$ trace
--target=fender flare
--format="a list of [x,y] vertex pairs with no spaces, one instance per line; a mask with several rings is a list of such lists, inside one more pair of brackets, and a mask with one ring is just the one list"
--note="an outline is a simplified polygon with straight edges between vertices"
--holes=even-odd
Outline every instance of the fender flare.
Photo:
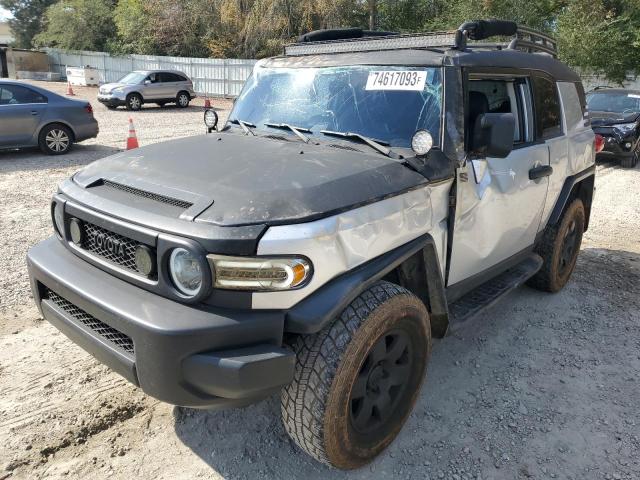
[[[574,187],[590,177],[595,177],[596,166],[595,163],[584,170],[566,178],[557,200],[547,222],[547,226],[556,224],[560,219],[565,208],[571,197]],[[589,217],[593,195],[593,187],[587,194],[585,207],[587,214],[585,229],[588,227]]]
[[335,318],[359,295],[377,281],[384,277],[413,256],[422,252],[427,278],[429,306],[432,331],[437,338],[445,335],[448,327],[448,309],[435,241],[431,235],[426,234],[373,259],[333,279],[286,312],[285,321],[285,333],[312,334],[321,330]]

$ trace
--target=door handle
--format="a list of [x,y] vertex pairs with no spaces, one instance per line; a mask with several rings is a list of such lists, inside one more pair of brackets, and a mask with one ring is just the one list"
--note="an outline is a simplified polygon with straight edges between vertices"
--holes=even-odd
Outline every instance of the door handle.
[[34,110],[32,112],[31,110],[31,115],[35,116],[39,114],[39,112]]
[[536,180],[545,177],[550,176],[553,172],[553,167],[546,165],[545,166],[541,166],[533,168],[529,170],[529,180]]

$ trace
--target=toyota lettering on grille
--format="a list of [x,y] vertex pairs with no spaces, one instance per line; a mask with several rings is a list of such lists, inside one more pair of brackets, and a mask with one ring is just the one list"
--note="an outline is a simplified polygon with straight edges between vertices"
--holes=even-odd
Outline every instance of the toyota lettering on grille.
[[125,249],[123,243],[119,240],[108,235],[102,232],[90,231],[89,236],[93,241],[98,248],[103,249],[115,256],[124,259],[125,255]]

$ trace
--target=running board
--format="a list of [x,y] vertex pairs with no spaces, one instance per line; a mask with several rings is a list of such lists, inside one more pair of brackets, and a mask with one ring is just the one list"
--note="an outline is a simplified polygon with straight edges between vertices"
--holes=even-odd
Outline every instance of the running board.
[[540,270],[544,260],[538,255],[533,253],[520,263],[481,285],[449,305],[449,334],[455,332],[486,308],[497,302],[500,298],[523,284]]

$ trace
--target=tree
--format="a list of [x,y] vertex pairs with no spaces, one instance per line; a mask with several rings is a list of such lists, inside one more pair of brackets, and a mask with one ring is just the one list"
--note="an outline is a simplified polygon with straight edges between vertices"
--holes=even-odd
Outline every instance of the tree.
[[19,48],[33,48],[33,37],[42,30],[42,19],[47,8],[57,0],[0,0],[0,6],[10,11],[13,17],[9,21],[9,25],[15,37],[15,46]]
[[63,0],[50,6],[45,12],[45,29],[34,38],[35,46],[45,46],[79,50],[96,50],[100,51],[109,50],[116,31],[113,19],[113,3],[108,0]]
[[580,0],[571,0],[560,13],[558,19],[558,33],[561,58],[569,64],[579,68],[586,73],[602,74],[612,81],[622,83],[628,72],[640,73],[640,4],[634,0],[594,0],[587,3]]

